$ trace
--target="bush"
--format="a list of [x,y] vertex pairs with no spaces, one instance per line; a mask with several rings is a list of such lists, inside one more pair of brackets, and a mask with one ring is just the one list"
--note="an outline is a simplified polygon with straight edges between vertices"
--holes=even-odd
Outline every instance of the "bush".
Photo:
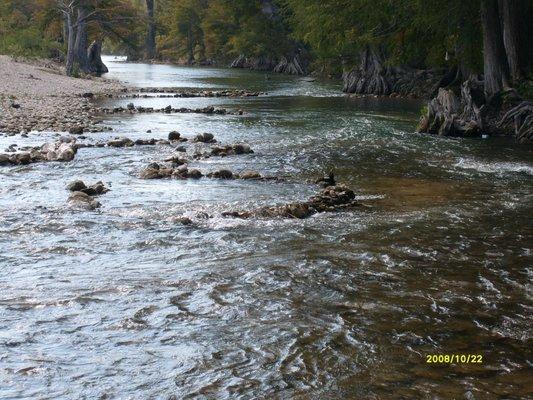
[[14,56],[46,58],[55,51],[56,53],[61,47],[55,42],[44,39],[37,29],[33,28],[27,28],[19,31],[12,31],[1,36],[0,37],[0,53]]

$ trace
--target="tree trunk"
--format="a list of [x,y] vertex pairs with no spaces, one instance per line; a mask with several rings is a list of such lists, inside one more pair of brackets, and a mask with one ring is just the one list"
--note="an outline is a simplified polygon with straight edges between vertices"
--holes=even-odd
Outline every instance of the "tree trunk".
[[87,58],[87,49],[88,45],[87,30],[87,22],[86,24],[87,10],[83,7],[78,8],[77,20],[76,25],[77,23],[75,46],[74,54],[75,59],[74,61],[78,66],[80,70],[86,73],[92,72],[89,65]]
[[154,0],[146,0],[147,11],[148,17],[148,27],[146,43],[146,59],[154,59],[156,55],[156,45],[155,41],[156,31],[154,15]]
[[66,73],[68,76],[72,76],[74,72],[75,50],[75,32],[73,24],[72,12],[68,12],[66,15],[67,21],[68,38],[67,43],[67,52],[66,69]]
[[189,23],[188,31],[187,36],[187,48],[188,58],[187,62],[190,66],[194,63],[194,46],[191,23]]
[[522,65],[520,47],[520,20],[519,16],[521,1],[519,0],[499,0],[499,6],[502,22],[503,40],[508,62],[510,75],[514,83],[522,77]]
[[481,0],[481,14],[483,33],[484,73],[484,85],[485,95],[489,98],[503,89],[509,87],[509,78],[507,59],[504,46],[499,12],[498,7],[498,0]]
[[88,49],[86,54],[89,66],[91,70],[98,75],[108,72],[108,69],[103,62],[101,58],[101,42],[98,40],[94,40],[91,44]]

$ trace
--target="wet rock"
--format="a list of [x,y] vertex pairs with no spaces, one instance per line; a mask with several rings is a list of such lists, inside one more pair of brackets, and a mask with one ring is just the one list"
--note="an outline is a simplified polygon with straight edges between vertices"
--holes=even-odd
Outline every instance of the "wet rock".
[[180,138],[180,133],[176,131],[171,131],[168,136],[168,140],[171,141],[178,141]]
[[31,163],[32,161],[30,154],[31,153],[26,152],[22,152],[14,155],[10,157],[10,159],[13,164],[20,165],[26,165]]
[[290,218],[303,219],[320,212],[328,212],[335,211],[360,205],[354,201],[355,195],[352,190],[342,185],[329,186],[321,191],[306,202],[297,202],[279,206],[269,207],[265,207],[255,211],[234,211],[222,213],[224,216],[228,216],[240,218],[249,218],[254,216],[270,218],[278,217],[285,218]]
[[201,211],[196,213],[195,217],[199,219],[208,219],[212,217],[207,213],[202,211]]
[[0,154],[0,166],[3,166],[11,164],[9,156],[5,154]]
[[192,224],[193,222],[190,218],[186,217],[179,217],[174,220],[175,223],[181,224],[187,226]]
[[198,179],[202,178],[203,174],[197,169],[192,169],[188,171],[188,178],[193,179]]
[[127,105],[127,109],[129,110],[133,110],[135,109],[135,105],[132,103],[128,103]]
[[67,202],[71,207],[80,209],[89,210],[94,210],[102,205],[88,194],[79,191],[75,191],[68,198]]
[[67,189],[73,192],[81,192],[86,194],[90,196],[97,196],[108,192],[110,190],[100,181],[90,186],[86,186],[84,182],[80,180],[77,180],[70,183],[67,187]]
[[172,173],[172,177],[176,179],[187,179],[188,175],[188,169],[186,165],[182,165],[177,168],[174,169]]
[[153,138],[151,139],[139,139],[135,140],[134,144],[137,145],[155,145],[157,142],[157,140]]
[[178,152],[186,152],[186,150],[185,146],[179,146],[174,149]]
[[73,126],[69,128],[69,133],[73,134],[77,134],[79,135],[84,133],[84,127],[82,126]]
[[232,145],[220,146],[214,147],[211,151],[211,155],[216,156],[236,155],[243,154],[249,154],[254,153],[250,146],[247,144],[236,144]]
[[70,191],[81,191],[81,190],[86,188],[86,186],[84,182],[80,180],[77,180],[72,182],[67,185],[67,189]]
[[153,130],[149,129],[145,132],[148,133],[152,133],[152,131]]
[[84,189],[80,190],[81,191],[91,196],[97,196],[108,192],[110,190],[100,181],[98,181],[98,182]]
[[159,173],[159,169],[151,168],[149,167],[141,171],[140,176],[141,179],[156,179],[160,178]]
[[325,176],[315,181],[315,183],[322,185],[323,187],[334,186],[335,186],[336,182],[334,177],[334,173],[333,172],[329,172],[328,175]]
[[236,144],[232,146],[232,148],[236,155],[237,154],[248,154],[253,153],[253,151],[248,144]]
[[230,170],[224,169],[221,170],[213,172],[207,174],[207,177],[211,178],[224,179],[232,179],[234,178],[233,174]]
[[127,138],[117,138],[115,139],[107,142],[108,147],[114,147],[118,148],[125,147],[130,147],[134,146],[134,142],[131,139]]
[[195,141],[197,142],[208,143],[213,143],[215,142],[214,137],[214,135],[210,133],[201,133],[203,134],[199,134],[195,137]]
[[245,171],[240,175],[240,179],[247,180],[260,179],[261,177],[261,175],[256,171]]
[[187,164],[187,159],[184,158],[179,156],[173,156],[164,160],[165,162],[169,162],[171,163],[173,167],[181,166],[182,165]]

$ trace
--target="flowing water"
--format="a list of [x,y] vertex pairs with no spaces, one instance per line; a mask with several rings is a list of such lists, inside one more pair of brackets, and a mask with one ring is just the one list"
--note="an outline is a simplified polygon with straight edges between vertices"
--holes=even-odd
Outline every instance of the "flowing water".
[[[252,98],[161,98],[105,100],[104,106],[125,105],[192,107],[213,106],[245,111],[244,115],[164,114],[111,115],[104,122],[113,132],[87,134],[89,143],[117,136],[136,138],[164,138],[174,129],[189,137],[200,132],[212,132],[220,143],[248,142],[256,153],[197,161],[191,164],[205,172],[226,167],[236,172],[250,169],[287,178],[285,182],[140,180],[137,173],[150,161],[160,161],[174,152],[171,146],[80,149],[73,163],[46,163],[0,168],[0,399],[166,399],[171,398],[230,399],[334,399],[511,399],[528,398],[532,392],[532,212],[533,176],[532,149],[496,139],[470,140],[441,138],[413,133],[420,103],[395,99],[356,99],[343,96],[338,85],[247,71],[122,63],[107,58],[110,76],[135,86],[262,90],[269,94]],[[341,212],[319,214],[305,220],[222,218],[222,211],[243,210],[307,199],[318,190],[311,181],[333,168],[339,181],[349,185],[367,207]],[[65,185],[76,178],[91,183],[101,179],[112,190],[98,199],[103,207],[93,212],[67,209]],[[483,364],[426,364],[427,354],[482,354]],[[51,141],[54,135],[31,133],[28,138],[0,136],[0,148]],[[194,224],[185,227],[175,221],[181,216],[190,216]]]

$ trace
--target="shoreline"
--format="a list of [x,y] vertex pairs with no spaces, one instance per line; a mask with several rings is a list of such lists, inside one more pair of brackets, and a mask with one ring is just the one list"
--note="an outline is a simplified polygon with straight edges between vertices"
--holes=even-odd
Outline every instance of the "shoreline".
[[76,78],[65,76],[63,68],[49,60],[19,61],[9,56],[0,55],[0,86],[3,90],[0,94],[0,132],[9,136],[36,131],[67,132],[99,131],[103,128],[94,126],[98,121],[97,109],[91,100],[100,96],[120,93],[125,91],[129,88],[120,81],[92,77],[86,78]]

